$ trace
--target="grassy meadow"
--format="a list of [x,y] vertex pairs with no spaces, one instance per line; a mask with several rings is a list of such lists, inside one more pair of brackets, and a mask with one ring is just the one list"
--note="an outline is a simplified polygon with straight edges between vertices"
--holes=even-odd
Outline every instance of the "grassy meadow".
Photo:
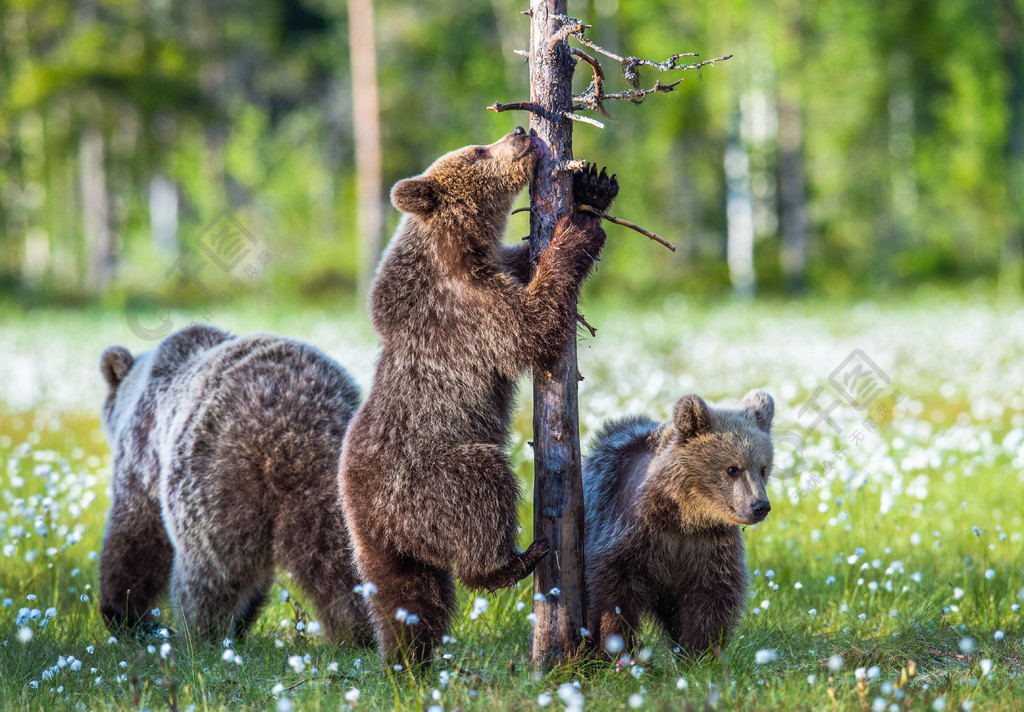
[[[751,578],[749,604],[735,636],[722,652],[696,660],[677,659],[655,629],[644,630],[644,648],[632,659],[572,662],[544,676],[531,673],[529,662],[531,587],[526,584],[488,597],[460,591],[460,607],[444,657],[426,670],[387,669],[370,649],[338,648],[306,630],[301,594],[281,571],[267,610],[247,639],[203,645],[182,634],[148,640],[110,637],[98,615],[97,562],[107,510],[110,458],[97,418],[104,387],[97,366],[101,349],[116,342],[138,351],[153,345],[133,335],[124,312],[97,310],[0,311],[0,710],[258,709],[547,710],[1024,710],[1024,420],[1024,311],[978,298],[928,293],[889,302],[856,304],[774,302],[703,304],[676,297],[634,311],[610,304],[586,304],[582,309],[599,334],[580,336],[581,424],[583,442],[605,418],[642,411],[663,419],[679,396],[690,391],[724,403],[736,403],[749,388],[764,387],[776,398],[776,468],[770,489],[773,511],[764,523],[745,532]],[[367,388],[376,346],[362,311],[268,304],[171,315],[177,328],[202,317],[240,334],[263,328],[312,342],[337,359]],[[512,453],[524,481],[524,544],[530,539],[530,406],[527,386],[516,414]],[[858,391],[843,377],[859,365],[876,388]],[[177,629],[165,599],[159,619]]]

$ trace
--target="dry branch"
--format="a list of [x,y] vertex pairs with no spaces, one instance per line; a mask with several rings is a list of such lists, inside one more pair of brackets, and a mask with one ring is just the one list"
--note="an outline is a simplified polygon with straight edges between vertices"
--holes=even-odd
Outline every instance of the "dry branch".
[[592,214],[610,222],[629,228],[663,245],[675,253],[676,249],[674,244],[662,238],[656,234],[629,221],[612,216],[604,212],[595,209],[588,205],[582,204],[576,206],[578,210]]
[[[596,328],[587,322],[584,316],[578,312],[577,313],[576,318],[577,322],[584,326],[590,333],[592,337],[596,338]],[[582,380],[582,377],[579,379]]]

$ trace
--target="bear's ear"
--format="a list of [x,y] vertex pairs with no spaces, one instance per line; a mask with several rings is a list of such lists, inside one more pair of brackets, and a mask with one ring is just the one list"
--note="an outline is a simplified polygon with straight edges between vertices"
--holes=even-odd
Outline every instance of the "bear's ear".
[[757,389],[748,392],[744,397],[741,403],[742,410],[750,411],[753,415],[758,427],[766,433],[770,433],[772,421],[774,416],[774,402],[772,396],[763,390]]
[[391,192],[391,200],[396,209],[404,213],[423,214],[430,213],[436,208],[440,197],[437,185],[431,178],[410,178],[399,181],[393,188]]
[[688,394],[679,399],[674,409],[673,419],[681,438],[685,440],[710,430],[712,426],[709,408],[703,399],[695,394]]
[[111,346],[106,349],[101,356],[100,370],[111,389],[116,389],[132,367],[134,361],[130,352],[122,346]]

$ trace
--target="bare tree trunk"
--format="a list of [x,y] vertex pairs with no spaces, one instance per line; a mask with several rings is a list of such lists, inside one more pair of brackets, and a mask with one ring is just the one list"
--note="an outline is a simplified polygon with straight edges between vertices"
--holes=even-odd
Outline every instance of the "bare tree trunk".
[[1016,297],[1020,295],[1024,270],[1024,54],[1021,43],[1022,21],[1020,9],[1016,0],[1001,0],[1002,15],[998,35],[1007,82],[1007,102],[1008,114],[1004,154],[1007,176],[1006,184],[1008,209],[1010,218],[1003,244],[999,267],[999,288],[1007,296]]
[[375,38],[372,0],[349,0],[348,5],[353,101],[353,123],[355,146],[357,190],[356,223],[360,257],[358,279],[359,295],[367,295],[381,249],[381,237],[383,225],[381,146],[377,83]]
[[[582,478],[578,423],[578,411],[576,339],[567,333],[561,357],[549,370],[534,370],[534,440],[535,462],[534,536],[548,538],[552,552],[539,563],[534,574],[535,593],[544,594],[544,600],[535,600],[532,658],[535,668],[546,669],[576,653],[580,648],[585,617]],[[563,24],[552,16],[566,13],[566,0],[531,0],[530,80],[532,101],[544,110],[532,112],[531,126],[546,143],[549,150],[541,161],[531,187],[531,254],[536,258],[549,243],[558,218],[572,209],[572,181],[570,172],[553,170],[559,162],[572,159],[572,123],[562,113],[572,111],[572,76],[575,62],[562,41],[552,46],[552,37]]]
[[79,174],[83,224],[86,250],[86,288],[93,293],[101,293],[108,288],[112,280],[116,257],[114,239],[110,224],[110,208],[104,163],[104,141],[100,130],[93,125],[85,126],[79,142]]
[[799,96],[780,97],[778,114],[779,118],[779,183],[782,237],[781,266],[789,291],[793,293],[802,293],[806,288],[806,272],[808,233],[806,194],[806,180],[803,145],[802,109]]
[[726,144],[724,158],[726,185],[727,231],[727,262],[733,293],[740,298],[753,298],[756,287],[754,265],[754,207],[751,187],[750,158],[739,127],[743,119],[737,111],[734,125]]

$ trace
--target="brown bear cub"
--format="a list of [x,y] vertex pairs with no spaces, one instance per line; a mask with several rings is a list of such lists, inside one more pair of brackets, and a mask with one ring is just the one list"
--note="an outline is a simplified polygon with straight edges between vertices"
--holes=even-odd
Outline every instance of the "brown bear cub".
[[774,401],[765,391],[753,390],[745,396],[739,409],[710,408],[698,395],[686,395],[677,402],[671,421],[661,425],[642,415],[609,422],[598,433],[583,466],[585,509],[586,579],[589,594],[588,623],[596,649],[617,650],[608,640],[619,635],[618,643],[635,646],[642,615],[651,612],[675,644],[688,654],[697,655],[713,645],[722,645],[737,623],[747,590],[747,572],[739,526],[760,523],[771,509],[764,486],[772,470],[773,448],[769,435],[774,412]]
[[186,634],[203,638],[241,635],[258,616],[273,581],[275,565],[290,571],[312,600],[325,635],[333,641],[368,640],[370,623],[352,590],[357,581],[338,495],[336,473],[346,427],[359,404],[359,389],[340,366],[313,347],[278,336],[262,334],[236,338],[211,326],[188,327],[167,337],[156,348],[135,356],[119,345],[104,350],[100,368],[110,388],[102,410],[102,425],[113,455],[112,502],[100,560],[100,612],[111,629],[153,631],[157,626],[149,611],[168,584]]
[[[454,573],[468,588],[493,590],[528,577],[549,546],[537,540],[523,553],[517,547],[520,489],[506,452],[516,378],[533,365],[550,363],[567,338],[575,337],[576,297],[606,239],[598,217],[576,211],[559,221],[549,246],[532,267],[526,243],[506,247],[500,242],[515,198],[528,183],[545,148],[542,142],[519,127],[492,145],[467,147],[442,156],[421,175],[395,184],[391,201],[405,214],[378,269],[369,300],[368,312],[382,345],[371,392],[353,420],[345,442],[340,475],[345,512],[361,577],[376,586],[377,594],[369,603],[382,656],[399,660],[406,651],[416,660],[428,660],[446,631],[455,603]],[[575,199],[605,208],[618,191],[615,180],[590,169],[574,176]]]

